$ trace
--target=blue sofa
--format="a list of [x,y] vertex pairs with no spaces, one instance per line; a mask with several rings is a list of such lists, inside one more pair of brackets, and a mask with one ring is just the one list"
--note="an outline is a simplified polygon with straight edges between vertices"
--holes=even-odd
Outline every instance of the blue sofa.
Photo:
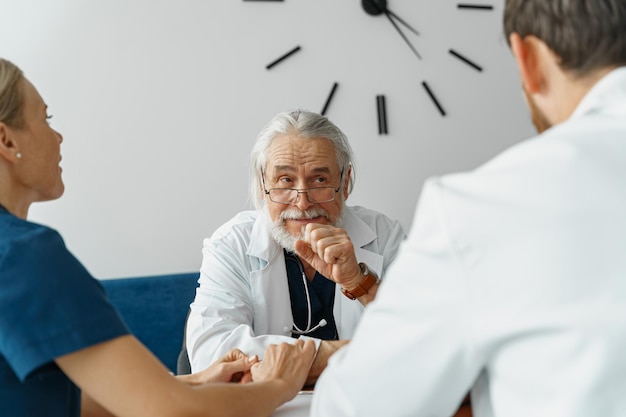
[[199,272],[100,280],[109,298],[118,310],[133,334],[150,350],[155,354],[170,371],[176,373],[178,357],[183,346],[184,330],[189,306],[193,300],[198,283]]

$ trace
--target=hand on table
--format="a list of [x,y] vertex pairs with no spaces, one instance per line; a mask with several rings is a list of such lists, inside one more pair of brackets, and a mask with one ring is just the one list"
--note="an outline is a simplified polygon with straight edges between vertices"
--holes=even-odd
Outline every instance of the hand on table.
[[315,343],[311,340],[297,340],[294,344],[282,343],[278,345],[270,345],[266,350],[264,354],[263,360],[254,364],[251,369],[252,378],[254,382],[271,381],[279,381],[285,384],[285,401],[293,398],[304,385],[305,381],[314,359],[316,352]]
[[307,379],[305,383],[305,387],[310,387],[314,386],[317,380],[327,365],[329,358],[342,347],[348,344],[350,340],[322,340],[317,351],[315,358],[311,366]]
[[253,365],[259,361],[256,355],[250,357],[238,349],[233,349],[220,359],[212,364],[204,370],[190,375],[182,375],[177,377],[186,383],[192,385],[198,385],[213,382],[233,382],[246,383],[251,381],[251,377],[250,370]]

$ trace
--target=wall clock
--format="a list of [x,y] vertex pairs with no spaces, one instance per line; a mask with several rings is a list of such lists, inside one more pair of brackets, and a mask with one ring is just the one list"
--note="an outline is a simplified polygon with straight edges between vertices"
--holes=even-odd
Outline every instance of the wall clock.
[[[482,73],[484,69],[482,64],[465,52],[451,45],[442,46],[446,51],[450,62],[435,62],[432,56],[422,52],[421,47],[426,38],[433,39],[437,34],[424,35],[418,26],[418,22],[424,19],[428,2],[433,2],[442,0],[425,0],[420,3],[424,9],[424,13],[414,17],[404,11],[400,12],[395,9],[395,5],[401,6],[401,0],[349,0],[355,2],[360,2],[359,13],[374,19],[384,19],[387,23],[385,28],[378,25],[368,32],[367,36],[376,37],[375,31],[387,30],[396,34],[396,42],[404,44],[406,54],[410,54],[415,60],[415,71],[416,77],[420,77],[420,66],[433,65],[463,65],[469,72]],[[432,105],[433,112],[441,117],[449,118],[450,100],[441,99],[437,92],[437,81],[432,81],[424,78],[420,80],[421,92]],[[372,116],[377,118],[378,135],[385,135],[389,133],[388,105],[388,94],[373,94],[374,103]],[[288,65],[292,57],[306,54],[307,46],[294,40],[294,45],[277,56],[271,57],[262,65],[266,71],[271,72],[277,67]],[[489,2],[483,3],[450,3],[448,13],[454,13],[467,14],[493,12],[495,6]],[[325,115],[331,111],[334,100],[341,92],[341,84],[350,81],[337,79],[330,85],[324,101],[320,105],[320,113]],[[286,0],[242,0],[246,2],[282,3]],[[349,23],[341,30],[350,31]],[[446,19],[442,16],[433,16],[434,19]],[[418,6],[414,4],[410,6],[413,10]],[[469,36],[459,32],[457,36]],[[346,22],[350,21],[350,16],[346,16]],[[314,0],[298,0],[302,1],[316,1]],[[393,62],[388,64],[393,68]]]

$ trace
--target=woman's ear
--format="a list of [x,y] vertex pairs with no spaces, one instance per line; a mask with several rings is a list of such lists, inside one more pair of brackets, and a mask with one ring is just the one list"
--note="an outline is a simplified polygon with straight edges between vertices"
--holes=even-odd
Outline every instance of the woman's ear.
[[4,123],[0,122],[0,157],[15,163],[20,157],[19,149],[16,143],[13,138],[12,129]]

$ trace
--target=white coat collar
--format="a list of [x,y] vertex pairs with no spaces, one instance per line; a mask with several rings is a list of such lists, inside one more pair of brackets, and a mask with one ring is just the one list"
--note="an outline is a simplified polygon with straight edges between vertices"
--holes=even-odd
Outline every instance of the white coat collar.
[[571,119],[578,118],[586,114],[598,112],[606,112],[622,114],[626,114],[626,67],[619,67],[606,75],[595,84],[587,93],[583,98],[570,118]]
[[257,217],[254,223],[251,235],[251,239],[247,254],[250,256],[256,257],[265,261],[270,262],[276,256],[282,252],[282,248],[278,244],[272,237],[270,232],[271,220],[266,209],[257,210]]

